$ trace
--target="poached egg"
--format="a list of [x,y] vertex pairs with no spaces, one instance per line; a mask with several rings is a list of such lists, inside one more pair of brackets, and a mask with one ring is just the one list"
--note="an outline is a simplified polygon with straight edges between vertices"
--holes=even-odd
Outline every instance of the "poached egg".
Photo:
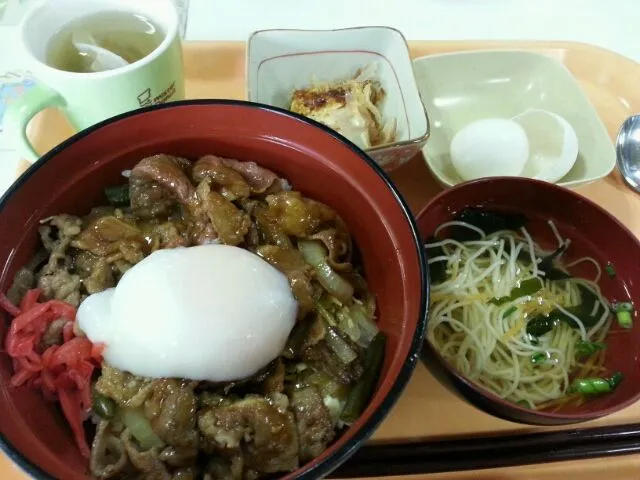
[[116,287],[91,295],[82,302],[77,313],[78,325],[92,342],[105,344],[104,360],[112,366],[136,375],[157,378],[168,377],[217,382],[231,381],[251,376],[280,355],[296,320],[297,305],[286,276],[258,256],[242,248],[224,245],[204,245],[192,247],[158,250],[147,257],[126,272]]
[[470,123],[460,130],[454,137],[451,143],[450,150],[451,160],[456,171],[462,179],[466,181],[487,176],[517,176],[521,174],[529,156],[529,145],[526,132],[522,126],[511,120],[498,118],[487,118]]
[[493,176],[522,176],[550,182],[560,181],[573,167],[576,162],[579,151],[579,143],[576,132],[566,119],[552,112],[538,109],[529,109],[510,119],[498,118],[487,118],[471,122],[455,134],[450,146],[450,154],[452,165],[463,181],[472,180],[477,178]]

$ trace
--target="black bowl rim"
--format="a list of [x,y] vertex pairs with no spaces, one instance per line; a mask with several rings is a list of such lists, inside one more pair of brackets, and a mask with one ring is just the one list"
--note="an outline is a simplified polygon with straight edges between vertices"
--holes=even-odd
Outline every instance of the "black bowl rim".
[[[462,396],[476,407],[496,417],[523,424],[532,425],[570,425],[589,421],[608,416],[632,405],[640,400],[640,391],[630,398],[605,409],[600,409],[582,413],[549,412],[529,409],[506,400],[461,374],[442,357],[425,337],[425,343],[439,363],[438,367],[453,381],[453,385]],[[417,221],[436,204],[451,195],[455,195],[458,191],[478,188],[478,185],[512,183],[531,186],[542,191],[547,190],[559,191],[564,195],[599,211],[606,216],[612,225],[617,225],[620,230],[633,239],[638,250],[640,250],[640,239],[625,225],[612,214],[592,200],[571,189],[547,181],[524,177],[508,176],[496,176],[494,177],[484,177],[460,183],[442,191],[432,198],[416,215]],[[489,208],[492,202],[487,202]]]
[[[406,358],[388,394],[379,407],[353,437],[330,457],[304,471],[296,478],[310,480],[324,477],[344,463],[372,434],[393,407],[410,378],[417,364],[423,344],[428,315],[429,281],[427,262],[416,220],[402,195],[381,167],[360,148],[333,130],[320,123],[284,109],[264,104],[239,100],[217,99],[198,99],[196,100],[184,100],[151,106],[131,111],[109,118],[75,134],[49,151],[18,178],[0,199],[0,216],[8,201],[35,172],[59,153],[81,139],[105,126],[129,117],[134,117],[152,111],[191,106],[214,105],[251,107],[293,118],[300,122],[311,124],[344,144],[375,171],[395,198],[410,228],[419,262],[422,288],[424,293],[421,297],[418,323]],[[0,433],[0,448],[12,461],[33,478],[37,480],[57,480],[24,456]]]

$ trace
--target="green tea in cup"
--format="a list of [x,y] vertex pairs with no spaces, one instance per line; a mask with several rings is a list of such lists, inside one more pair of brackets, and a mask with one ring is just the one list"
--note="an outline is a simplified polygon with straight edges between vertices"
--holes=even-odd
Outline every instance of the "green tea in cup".
[[122,11],[106,11],[73,20],[50,39],[47,47],[46,62],[51,67],[68,72],[87,73],[110,70],[131,64],[147,56],[161,44],[165,34],[152,20],[142,14]]
[[3,120],[4,131],[22,156],[34,163],[39,157],[27,134],[28,126],[32,118],[44,109],[51,108],[59,110],[67,119],[75,131],[80,131],[106,119],[136,109],[184,99],[185,91],[178,10],[172,0],[49,0],[36,3],[25,16],[19,28],[19,46],[25,66],[36,79],[35,85],[23,95],[8,105]]

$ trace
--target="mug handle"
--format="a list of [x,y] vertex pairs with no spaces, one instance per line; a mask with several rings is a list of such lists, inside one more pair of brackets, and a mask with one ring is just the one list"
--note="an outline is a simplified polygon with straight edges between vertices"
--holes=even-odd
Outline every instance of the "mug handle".
[[28,138],[27,133],[27,127],[29,123],[35,115],[47,108],[56,108],[60,109],[66,107],[66,102],[62,96],[56,91],[42,84],[36,83],[35,85],[14,101],[10,102],[4,114],[4,119],[3,126],[8,138],[15,143],[16,150],[21,156],[32,163],[36,162],[40,156],[35,150]]

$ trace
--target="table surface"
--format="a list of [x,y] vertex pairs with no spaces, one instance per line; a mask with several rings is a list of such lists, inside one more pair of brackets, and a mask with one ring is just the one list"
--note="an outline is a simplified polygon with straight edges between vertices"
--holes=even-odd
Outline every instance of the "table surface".
[[[385,0],[371,0],[367,2],[345,2],[341,0],[327,0],[312,3],[293,0],[244,0],[240,2],[214,2],[210,0],[190,0],[191,5],[187,33],[187,40],[245,40],[253,30],[268,28],[337,28],[358,25],[388,25],[400,29],[408,39],[453,40],[475,39],[482,40],[569,40],[594,44],[627,56],[640,63],[640,36],[637,32],[637,25],[640,20],[640,6],[637,0],[609,0],[605,2],[578,0],[428,0],[397,0],[392,4]],[[489,470],[478,472],[465,472],[422,477],[402,477],[408,480],[417,478],[517,480],[531,479],[558,480],[580,476],[581,480],[640,478],[640,455]],[[0,0],[0,9],[6,1],[13,10],[0,29],[0,76],[6,71],[19,69],[22,65],[15,46],[16,27],[10,24],[18,22],[24,0]],[[11,153],[10,147],[0,134],[0,194],[4,184],[12,181],[18,159]],[[7,480],[26,480],[25,476],[4,457],[0,457],[0,478]]]

